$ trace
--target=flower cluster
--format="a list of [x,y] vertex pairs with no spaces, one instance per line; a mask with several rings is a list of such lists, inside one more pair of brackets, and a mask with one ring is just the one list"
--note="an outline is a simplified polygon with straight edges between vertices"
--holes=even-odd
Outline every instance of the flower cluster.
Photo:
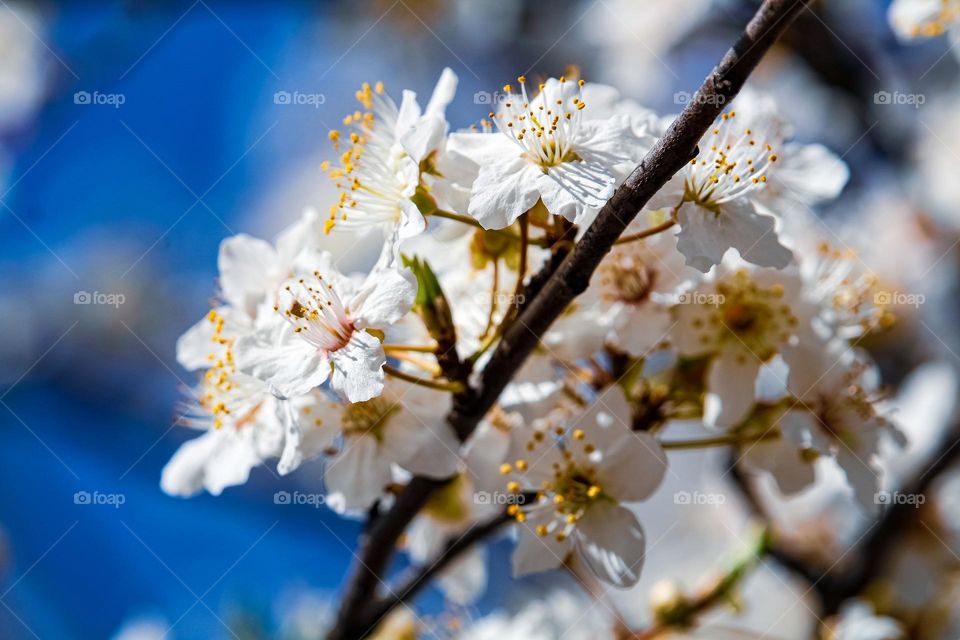
[[[512,564],[517,575],[579,563],[608,584],[624,587],[637,583],[646,552],[644,532],[633,506],[655,494],[668,469],[671,425],[693,419],[711,431],[683,447],[731,445],[745,467],[772,474],[783,493],[797,493],[814,483],[816,463],[829,459],[841,467],[860,503],[871,510],[880,472],[875,459],[883,437],[902,438],[882,408],[875,367],[853,342],[889,326],[892,317],[879,279],[847,247],[834,247],[798,219],[839,195],[849,177],[845,164],[823,146],[796,143],[771,97],[747,91],[723,112],[700,145],[698,154],[644,207],[594,273],[589,287],[539,338],[539,344],[476,430],[461,443],[446,417],[472,386],[507,329],[530,304],[530,277],[568,252],[621,183],[665,132],[664,118],[619,96],[616,90],[568,76],[506,85],[499,107],[467,130],[453,130],[444,116],[458,79],[446,69],[424,109],[408,90],[397,105],[381,83],[365,84],[356,94],[358,106],[330,136],[336,158],[323,166],[339,194],[326,215],[310,211],[272,243],[240,235],[221,244],[218,304],[177,344],[180,364],[201,374],[182,421],[203,433],[183,446],[163,472],[163,488],[171,494],[215,493],[247,480],[252,468],[276,458],[278,473],[287,474],[311,458],[320,458],[328,506],[344,514],[364,514],[412,475],[451,480],[414,519],[403,541],[415,562],[428,563],[452,537],[499,513],[510,515],[518,540]],[[483,558],[474,554],[448,567],[440,583],[452,599],[466,603],[483,591]],[[335,257],[355,233],[381,233],[382,250],[367,274],[344,274]]]

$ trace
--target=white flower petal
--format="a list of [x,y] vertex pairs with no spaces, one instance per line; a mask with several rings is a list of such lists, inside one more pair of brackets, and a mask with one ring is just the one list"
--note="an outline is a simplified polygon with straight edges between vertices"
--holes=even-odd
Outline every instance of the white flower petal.
[[381,394],[384,384],[384,374],[382,368],[385,362],[385,356],[380,340],[364,331],[356,330],[347,344],[329,355],[333,366],[333,371],[330,382],[330,387],[351,402],[363,402]]
[[881,507],[875,496],[880,486],[881,474],[871,461],[870,455],[864,452],[854,452],[842,445],[837,452],[836,457],[837,462],[844,472],[848,482],[853,490],[854,498],[864,511],[870,514],[877,514]]
[[544,174],[522,157],[517,149],[512,149],[512,158],[502,157],[492,162],[481,165],[478,176],[473,185],[468,213],[487,229],[499,229],[507,227],[524,213],[534,206],[540,197],[540,193],[537,187],[539,177]]
[[739,424],[749,413],[754,404],[756,380],[762,363],[744,347],[731,346],[723,349],[711,362],[707,377],[707,389],[716,401],[715,411],[705,412],[704,419],[706,424],[720,428],[728,428]]
[[664,209],[671,209],[679,204],[683,201],[685,190],[685,184],[684,175],[682,172],[673,176],[647,203],[643,209],[653,211]]
[[284,445],[277,466],[277,470],[280,475],[286,475],[300,466],[304,459],[304,455],[301,446],[303,438],[300,426],[294,414],[294,409],[288,401],[278,401],[276,405],[277,420],[284,434]]
[[282,317],[278,316],[268,326],[248,335],[241,336],[234,345],[234,357],[239,370],[265,382],[277,393],[284,397],[299,396],[324,383],[330,375],[330,363],[326,355],[299,337]]
[[604,448],[602,463],[598,469],[598,479],[605,494],[613,497],[619,502],[632,502],[646,499],[655,491],[662,481],[667,469],[667,459],[665,453],[655,438],[645,432],[629,432],[623,434],[617,443],[612,446]]
[[498,162],[511,154],[519,156],[520,152],[516,145],[499,133],[455,132],[448,137],[446,152],[455,162],[451,162],[451,169],[455,169],[466,160],[473,162],[478,170],[482,166]]
[[502,490],[504,485],[503,477],[499,472],[499,465],[506,461],[511,445],[511,437],[507,431],[493,426],[488,421],[482,421],[463,447],[462,455],[467,469],[466,474],[473,482],[477,490],[490,492]]
[[413,455],[401,462],[401,466],[414,474],[439,479],[450,477],[457,472],[460,461],[458,453],[460,443],[449,424],[443,418],[428,426],[422,426],[422,434],[419,439],[421,444]]
[[846,163],[823,145],[818,144],[804,145],[796,142],[785,145],[781,162],[771,174],[768,188],[780,190],[781,186],[786,190],[785,196],[799,198],[804,204],[811,205],[835,199],[841,192],[849,180],[850,172]]
[[382,495],[384,487],[391,482],[390,463],[381,458],[376,438],[364,435],[346,440],[344,451],[329,460],[324,475],[327,492],[327,504],[337,513],[353,513],[367,509]]
[[420,118],[421,111],[416,99],[416,93],[405,89],[402,93],[401,104],[397,113],[394,131],[397,137],[401,137],[411,129]]
[[512,556],[512,564],[513,576],[517,577],[558,568],[563,562],[572,549],[572,539],[568,538],[560,543],[551,535],[541,537],[536,534],[535,529],[542,522],[535,517],[528,517],[527,521],[516,525],[519,532],[519,539]]
[[162,473],[161,488],[170,495],[186,497],[197,493],[204,488],[214,495],[219,495],[224,488],[245,483],[252,468],[260,464],[261,460],[248,443],[225,430],[212,430],[183,444],[165,466]]
[[573,222],[580,223],[586,209],[597,209],[603,206],[613,194],[616,182],[616,178],[606,166],[597,162],[565,162],[551,168],[546,172],[536,171],[536,185],[545,206],[550,213],[561,216]]
[[447,107],[452,101],[455,95],[458,84],[458,77],[454,71],[448,67],[445,67],[432,93],[424,112],[427,115],[434,115],[443,116]]
[[397,322],[410,311],[417,293],[416,281],[411,271],[405,268],[377,266],[368,277],[349,305],[350,312],[360,328],[376,328],[383,329]]
[[744,260],[762,266],[785,268],[792,259],[792,253],[779,242],[775,229],[775,218],[759,213],[747,198],[739,198],[723,204],[719,212],[710,211],[693,203],[685,203],[678,211],[678,220],[682,229],[678,235],[677,249],[685,256],[687,264],[705,273],[714,265],[719,264],[727,250],[732,247],[737,249]]
[[279,276],[277,271],[279,259],[276,251],[270,243],[244,234],[239,234],[222,241],[218,255],[219,282],[223,299],[236,308],[244,311],[251,317],[255,316],[256,308],[268,295],[272,295]]
[[813,484],[815,480],[815,468],[814,463],[805,461],[801,456],[801,452],[794,443],[784,439],[779,439],[772,441],[763,441],[749,445],[744,450],[742,454],[742,460],[750,468],[771,473],[774,478],[781,493],[787,496],[795,495]]
[[[576,147],[577,154],[585,161],[603,163],[607,168],[622,164],[631,169],[639,162],[655,142],[655,138],[646,131],[646,116],[633,117],[627,114],[618,114],[605,119],[584,121],[581,125]],[[638,135],[638,129],[643,133]]]
[[412,125],[410,129],[401,135],[399,142],[408,155],[418,164],[433,151],[438,149],[442,144],[448,128],[446,121],[440,116],[424,116]]
[[[317,242],[323,235],[323,226],[316,208],[306,208],[299,219],[278,234],[275,240],[279,260],[282,267],[286,269],[293,265],[295,259],[304,249],[315,246]],[[281,277],[286,276],[286,273],[280,273]]]
[[639,579],[645,556],[645,538],[642,527],[632,512],[621,506],[607,502],[598,502],[590,507],[578,523],[576,531],[577,548],[580,554],[592,571],[602,580],[616,587],[625,588],[635,585]]
[[[176,345],[176,357],[181,366],[190,371],[209,367],[211,363],[208,357],[213,350],[214,344],[212,340],[216,325],[205,315],[204,318],[197,322],[178,338]],[[222,307],[216,310],[218,314],[230,308]]]
[[440,574],[437,583],[448,599],[454,603],[462,606],[470,604],[482,596],[487,586],[486,549],[482,546],[473,546],[453,562]]

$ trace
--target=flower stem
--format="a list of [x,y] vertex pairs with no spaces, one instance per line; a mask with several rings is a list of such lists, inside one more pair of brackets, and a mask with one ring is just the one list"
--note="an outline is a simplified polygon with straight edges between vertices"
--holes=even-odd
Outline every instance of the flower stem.
[[781,434],[777,431],[769,431],[758,435],[759,436],[745,437],[739,436],[735,434],[730,434],[699,439],[683,440],[665,440],[660,442],[661,447],[666,450],[685,450],[724,446],[750,444],[767,440],[779,438]]
[[457,382],[449,382],[429,380],[412,375],[395,368],[390,365],[384,364],[383,369],[386,374],[413,384],[441,391],[446,391],[454,393],[461,393],[464,389],[464,384]]
[[429,213],[429,215],[452,220],[465,224],[479,228],[483,228],[477,220],[469,216],[439,209],[435,209]]
[[437,350],[437,345],[414,345],[392,344],[384,344],[383,347],[384,351],[389,352],[412,352],[433,353]]
[[486,325],[480,339],[482,341],[487,338],[494,326],[494,320],[498,308],[499,294],[499,259],[494,258],[493,265],[491,295],[490,306]]
[[646,238],[655,235],[673,227],[677,222],[671,217],[670,219],[662,223],[633,234],[620,237],[615,243],[617,245],[623,244]]
[[529,235],[529,213],[524,213],[520,219],[520,259],[510,314],[511,318],[518,312],[522,301],[522,295],[524,287],[524,278],[526,273],[528,261],[528,253],[530,240]]

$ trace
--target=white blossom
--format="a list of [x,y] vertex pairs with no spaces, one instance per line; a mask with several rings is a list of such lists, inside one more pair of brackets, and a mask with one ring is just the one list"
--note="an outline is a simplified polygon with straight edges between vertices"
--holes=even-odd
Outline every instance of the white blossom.
[[269,459],[279,457],[278,470],[283,475],[295,469],[303,459],[316,454],[318,450],[306,450],[304,441],[297,416],[298,409],[317,400],[311,393],[290,399],[277,398],[263,381],[238,371],[234,353],[235,341],[249,319],[227,306],[211,312],[181,338],[178,344],[178,359],[185,368],[204,372],[180,422],[205,433],[184,444],[164,468],[161,483],[164,490],[173,495],[188,496],[204,489],[217,496],[226,487],[245,483],[252,469]]
[[330,434],[324,477],[328,495],[327,504],[336,511],[343,513],[356,513],[367,509],[384,494],[385,489],[392,481],[394,464],[411,472],[435,478],[449,477],[457,471],[459,444],[445,419],[450,406],[449,395],[389,377],[380,395],[362,401],[348,402],[329,400],[315,404],[305,422],[314,427],[327,430]]
[[639,578],[645,551],[645,535],[635,515],[621,504],[645,500],[657,487],[665,474],[666,458],[655,439],[647,433],[630,431],[629,410],[621,393],[613,387],[588,409],[546,419],[531,432],[526,456],[504,464],[501,471],[510,478],[506,488],[513,493],[531,492],[537,495],[528,503],[512,506],[511,511],[518,522],[519,541],[513,557],[514,574],[521,575],[559,567],[574,550],[598,577],[616,587],[632,586]]
[[425,229],[425,219],[412,199],[421,181],[421,164],[443,146],[448,127],[443,113],[455,94],[458,78],[448,67],[443,72],[425,109],[421,110],[413,91],[404,91],[400,107],[384,92],[383,84],[365,85],[355,94],[364,111],[358,110],[344,118],[344,124],[352,129],[345,135],[336,129],[329,133],[336,150],[342,152],[336,167],[325,162],[323,167],[334,180],[339,191],[339,199],[332,207],[324,229],[329,233],[332,229],[363,230],[379,227],[401,239],[417,235]]
[[682,356],[707,357],[710,361],[706,381],[708,395],[704,419],[709,425],[724,428],[732,427],[744,419],[754,404],[757,377],[761,367],[779,354],[792,363],[793,352],[788,349],[812,333],[811,319],[815,308],[801,298],[801,282],[796,272],[741,268],[732,271],[722,270],[715,279],[682,294],[673,309],[676,322],[671,331],[671,342]]
[[680,226],[677,246],[689,265],[704,272],[719,263],[730,248],[735,248],[743,259],[756,265],[781,269],[791,262],[792,254],[778,239],[776,215],[782,215],[797,203],[806,207],[834,198],[846,183],[848,172],[844,164],[821,145],[803,145],[785,142],[789,130],[777,115],[775,103],[768,96],[747,91],[738,98],[733,108],[722,114],[701,142],[699,154],[648,203],[649,208],[668,208],[673,212]]
[[322,384],[329,378],[331,388],[352,402],[360,402],[377,396],[383,388],[385,354],[380,340],[372,331],[383,331],[410,310],[417,288],[408,269],[400,268],[388,244],[380,260],[368,276],[359,284],[337,271],[329,253],[312,249],[305,250],[297,259],[294,269],[294,277],[281,287],[274,316],[254,333],[240,338],[236,346],[236,358],[240,370],[268,383],[275,392],[285,397],[296,396]]
[[746,464],[772,472],[783,494],[793,494],[812,484],[815,478],[814,463],[820,455],[832,456],[843,471],[858,503],[868,512],[875,512],[881,506],[875,497],[880,485],[881,471],[877,459],[881,439],[889,438],[901,447],[905,443],[903,435],[889,419],[880,414],[876,405],[880,398],[876,382],[876,373],[864,356],[839,341],[824,342],[810,341],[799,348],[792,359],[788,388],[795,400],[790,407],[776,422],[782,434],[782,439],[765,441],[750,447],[745,456]]
[[510,84],[504,88],[508,95],[492,118],[500,133],[455,133],[450,136],[449,148],[478,165],[477,177],[472,186],[468,213],[487,229],[506,228],[541,200],[549,212],[579,224],[590,209],[598,209],[609,199],[622,176],[618,175],[617,166],[638,159],[649,146],[649,141],[636,135],[631,117],[623,114],[600,120],[589,117],[589,106],[581,98],[582,81],[552,78],[541,84],[538,92],[532,99],[527,93],[525,78],[521,76],[518,80],[521,92],[517,95]]

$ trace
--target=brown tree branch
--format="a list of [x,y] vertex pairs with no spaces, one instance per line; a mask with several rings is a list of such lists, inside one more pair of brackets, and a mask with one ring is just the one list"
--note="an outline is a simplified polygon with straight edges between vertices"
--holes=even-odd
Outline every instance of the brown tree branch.
[[[785,29],[810,0],[764,0],[738,40],[709,75],[678,117],[602,209],[581,240],[544,282],[535,276],[531,283],[538,288],[536,296],[526,301],[517,319],[507,328],[480,377],[479,385],[455,396],[454,407],[447,419],[461,440],[465,440],[495,403],[510,380],[539,342],[539,338],[576,297],[585,290],[596,268],[638,212],[669,179],[697,155],[697,145],[710,126],[743,87],[751,72]],[[349,640],[366,637],[377,623],[370,614],[381,609],[377,604],[377,586],[392,555],[396,540],[433,493],[443,485],[442,481],[414,478],[400,494],[392,508],[381,516],[361,542],[360,561],[348,586],[336,625],[329,635],[330,640]]]

